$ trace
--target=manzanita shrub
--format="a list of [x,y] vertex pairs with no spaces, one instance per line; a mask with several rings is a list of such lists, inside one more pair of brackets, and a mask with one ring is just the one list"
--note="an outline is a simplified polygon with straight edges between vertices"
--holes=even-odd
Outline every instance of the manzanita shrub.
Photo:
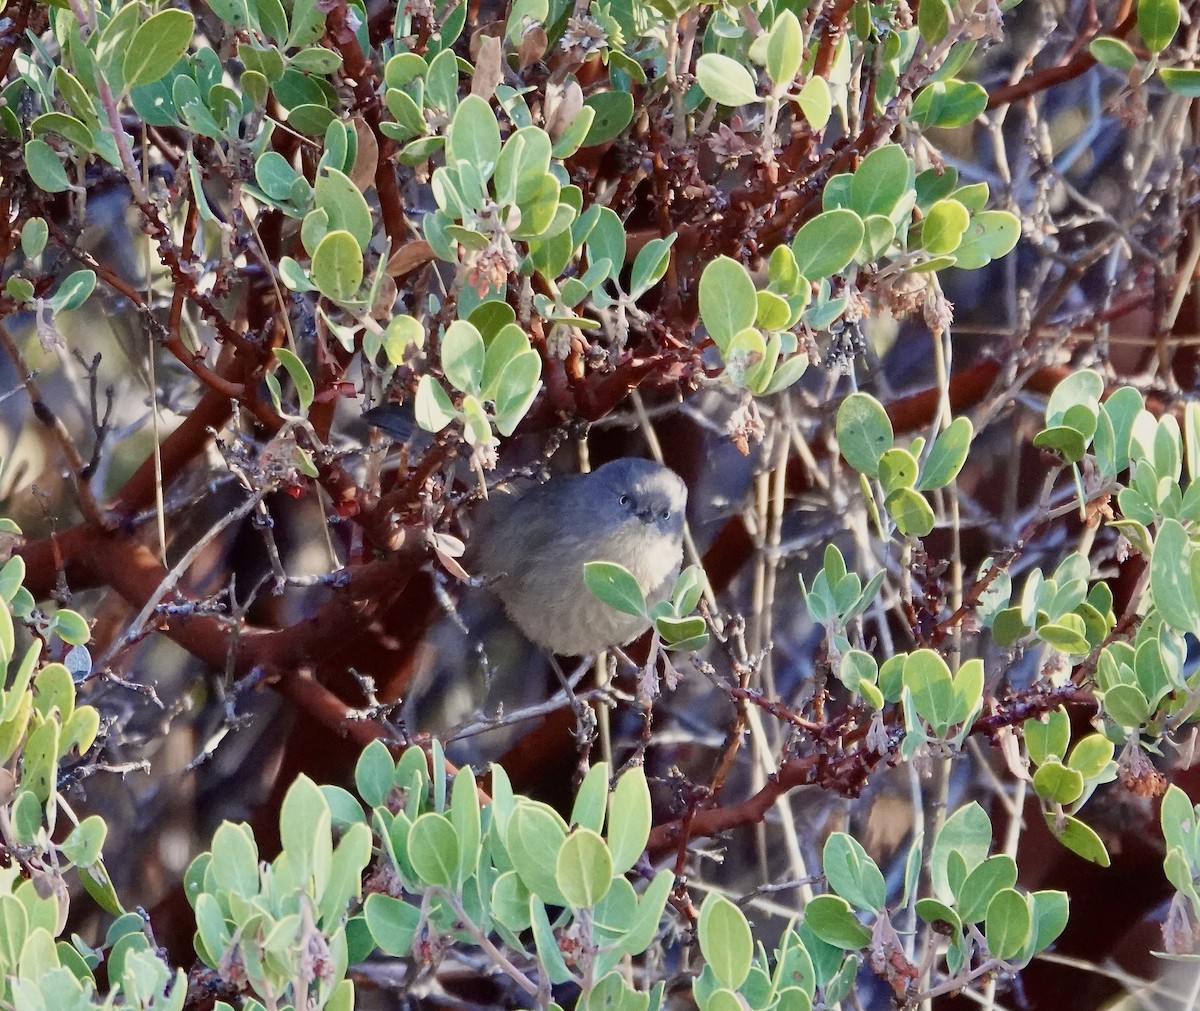
[[[1188,325],[1195,266],[1197,19],[1175,0],[1022,4],[1017,0],[754,0],[744,4],[662,0],[202,0],[10,0],[0,35],[0,341],[19,414],[5,468],[0,600],[0,1006],[18,1011],[201,1007],[348,1011],[366,989],[502,1006],[653,1011],[684,989],[703,1011],[920,1005],[961,990],[993,1007],[1066,943],[1084,895],[1054,877],[1057,856],[1108,868],[1121,837],[1097,812],[1119,802],[1156,851],[1143,891],[1162,900],[1162,959],[1191,964],[1200,946],[1200,811],[1185,775],[1200,716],[1200,409]],[[416,705],[422,643],[470,577],[461,564],[474,501],[517,471],[534,478],[560,445],[661,456],[690,480],[698,541],[668,600],[649,600],[630,572],[600,557],[584,570],[591,593],[654,624],[636,678],[543,685],[505,651],[501,673],[534,689],[513,708],[491,698],[492,664],[462,644],[448,698],[485,667],[481,693],[442,726]],[[212,787],[189,835],[171,835],[168,799]],[[889,791],[907,796],[906,813],[884,844],[868,810]],[[510,751],[470,750],[464,739],[518,729]],[[961,334],[949,295],[961,292],[983,327]],[[1151,351],[1132,365],[1119,346],[1137,327]],[[570,800],[537,801],[574,772]],[[1086,918],[1123,933],[1122,909]],[[1093,943],[1075,965],[1099,965],[1107,952]],[[273,692],[294,719],[260,704]]]

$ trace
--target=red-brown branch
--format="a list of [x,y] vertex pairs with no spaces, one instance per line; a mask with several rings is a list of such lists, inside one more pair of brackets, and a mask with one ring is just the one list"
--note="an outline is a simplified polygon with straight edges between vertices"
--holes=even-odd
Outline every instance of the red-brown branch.
[[[1013,84],[996,88],[989,93],[987,108],[992,109],[1004,106],[1047,90],[1052,87],[1078,77],[1093,67],[1098,62],[1086,48],[1081,48],[1064,63],[1032,73]],[[1123,0],[1116,16],[1117,25],[1108,34],[1117,38],[1125,38],[1136,26],[1136,14],[1132,12],[1132,0]]]

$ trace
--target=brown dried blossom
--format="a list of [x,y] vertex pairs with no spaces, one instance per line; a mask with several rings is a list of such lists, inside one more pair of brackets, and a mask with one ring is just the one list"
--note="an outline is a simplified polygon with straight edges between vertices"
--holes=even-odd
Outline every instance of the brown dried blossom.
[[600,23],[588,15],[576,15],[569,18],[566,29],[563,34],[561,44],[562,50],[583,58],[607,45],[607,34]]
[[1150,798],[1161,796],[1166,791],[1167,783],[1165,776],[1157,770],[1144,751],[1135,742],[1131,742],[1123,751],[1118,764],[1118,774],[1122,784],[1136,796]]
[[762,442],[765,434],[765,426],[758,409],[756,401],[748,396],[731,414],[726,426],[727,433],[735,446],[743,456],[748,456],[751,442],[758,444]]
[[726,123],[720,123],[709,136],[707,142],[714,155],[721,161],[724,167],[728,168],[734,165],[743,157],[752,153],[753,149],[740,134],[735,131]]

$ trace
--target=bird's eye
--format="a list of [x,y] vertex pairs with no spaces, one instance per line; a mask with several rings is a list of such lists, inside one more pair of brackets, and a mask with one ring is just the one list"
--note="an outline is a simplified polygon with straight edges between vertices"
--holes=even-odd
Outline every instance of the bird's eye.
[[624,494],[619,498],[620,505],[625,506],[629,504],[630,499],[628,495]]
[[663,510],[660,517],[663,521],[667,519],[671,516],[670,510]]

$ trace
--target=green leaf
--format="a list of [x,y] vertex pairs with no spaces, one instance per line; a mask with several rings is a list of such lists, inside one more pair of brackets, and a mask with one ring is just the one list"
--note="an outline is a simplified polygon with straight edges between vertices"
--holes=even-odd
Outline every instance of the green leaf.
[[629,294],[632,299],[636,300],[657,283],[665,274],[670,262],[670,250],[677,237],[676,232],[665,238],[655,238],[646,243],[638,253],[631,268]]
[[539,802],[522,800],[514,809],[509,817],[505,832],[505,847],[515,869],[533,896],[551,904],[565,905],[566,901],[558,887],[555,872],[559,851],[567,836],[566,827],[561,818],[553,809]]
[[395,89],[402,89],[418,77],[422,76],[429,70],[426,61],[417,53],[398,53],[389,59],[385,67],[385,82],[388,88]]
[[[1117,38],[1102,35],[1095,38],[1089,43],[1088,49],[1093,58],[1103,65],[1122,71],[1128,71],[1138,64],[1138,59],[1130,47],[1123,41]],[[1165,67],[1162,75],[1165,83],[1170,87],[1166,79]]]
[[1166,621],[1180,632],[1195,632],[1200,629],[1200,610],[1192,584],[1190,568],[1193,551],[1187,532],[1177,520],[1169,518],[1163,521],[1156,538],[1150,565],[1150,582],[1155,606]]
[[610,771],[608,763],[602,761],[591,766],[577,790],[569,820],[572,825],[590,829],[600,832],[603,828],[608,799],[608,779]]
[[604,91],[590,95],[585,99],[584,106],[593,110],[594,118],[582,143],[583,148],[606,143],[621,134],[633,119],[634,109],[633,96],[627,92],[619,91]]
[[799,273],[809,280],[816,281],[838,273],[850,263],[864,240],[864,224],[862,218],[850,209],[838,208],[821,213],[809,220],[797,233],[791,244]]
[[677,614],[684,615],[689,614],[694,610],[703,594],[706,583],[706,577],[702,568],[696,565],[690,565],[682,571],[673,588],[671,598]]
[[92,133],[84,123],[73,117],[57,111],[37,116],[30,124],[30,132],[35,136],[43,136],[49,133],[56,134],[71,142],[74,146],[84,152],[92,151],[95,147]]
[[930,253],[936,255],[953,253],[959,245],[968,227],[970,218],[967,209],[956,199],[945,199],[937,202],[931,207],[922,225],[921,232],[921,246]]
[[652,824],[651,797],[643,766],[638,765],[627,769],[618,780],[613,790],[609,804],[607,840],[612,856],[614,874],[623,874],[632,868],[645,849]]
[[1150,703],[1140,689],[1132,685],[1118,683],[1103,694],[1102,702],[1105,713],[1120,727],[1128,729],[1136,729],[1147,723],[1152,715]]
[[75,688],[72,675],[62,663],[49,663],[34,678],[34,710],[49,720],[54,719],[56,712],[64,730],[70,720],[75,708]]
[[803,55],[803,35],[797,16],[790,10],[784,9],[776,18],[771,28],[767,46],[766,67],[769,76],[775,87],[775,91],[780,94],[791,84],[799,71]]
[[923,126],[950,129],[964,126],[972,122],[986,110],[988,98],[986,90],[980,84],[952,79],[929,84],[918,92],[913,102],[911,114],[913,120]]
[[444,49],[431,60],[425,79],[425,89],[426,105],[439,109],[450,116],[456,111],[458,100],[459,67],[455,53],[449,49]]
[[935,46],[945,38],[948,32],[950,20],[950,10],[947,0],[922,0],[918,10],[917,26],[921,37],[929,46]]
[[615,563],[604,561],[592,561],[584,564],[584,582],[590,592],[606,604],[623,613],[641,617],[648,617],[647,607],[644,594],[636,579],[629,570]]
[[[324,6],[316,0],[294,0],[290,5],[290,30],[287,40],[287,49],[311,45],[321,38],[324,31],[326,19],[326,11]],[[338,66],[340,66],[340,54],[333,53],[334,56],[339,56]],[[327,50],[316,50],[320,52],[330,52]]]
[[362,193],[344,172],[327,167],[317,177],[314,192],[315,205],[327,215],[329,231],[344,230],[353,236],[361,252],[365,252],[370,241],[373,228],[373,221],[369,207]]
[[302,361],[290,350],[281,347],[274,350],[275,356],[288,373],[296,389],[300,415],[306,418],[314,397],[315,387],[312,379]]
[[655,618],[654,624],[668,649],[686,652],[701,649],[708,643],[707,627],[703,618],[696,616],[685,618],[673,618],[669,616],[661,615]]
[[[16,800],[12,803],[11,818],[15,837],[18,844],[33,845],[42,831],[43,807],[43,800],[35,789],[23,789],[18,794]],[[37,757],[30,754],[30,750],[27,745],[24,756],[26,780],[30,778],[31,769],[31,759]],[[29,735],[29,741],[33,742],[33,735]]]
[[952,907],[933,898],[923,898],[918,900],[915,905],[915,911],[922,920],[934,926],[938,933],[949,934],[962,932],[962,922],[958,914]]
[[48,238],[48,225],[44,218],[38,217],[31,217],[21,229],[21,245],[23,255],[28,259],[38,256],[45,248]]
[[1194,69],[1164,67],[1159,72],[1159,76],[1166,87],[1173,92],[1191,98],[1200,97],[1200,70]]
[[1076,429],[1064,426],[1057,426],[1044,429],[1037,433],[1034,438],[1033,443],[1036,447],[1055,451],[1061,455],[1066,462],[1073,463],[1081,461],[1086,451],[1086,440]]
[[26,142],[24,155],[25,165],[30,177],[37,186],[46,192],[53,193],[64,192],[72,187],[64,168],[55,151],[44,140],[34,139]]
[[1006,854],[998,854],[985,860],[968,873],[958,891],[958,912],[964,922],[973,923],[983,919],[986,915],[990,904],[995,895],[1002,890],[1012,888],[1017,880],[1017,867],[1015,861]]
[[440,431],[457,418],[458,414],[449,396],[437,380],[428,375],[424,375],[419,379],[415,402],[415,416],[418,424],[423,430],[435,433]]
[[390,364],[399,365],[404,359],[405,354],[410,347],[423,348],[425,343],[425,327],[414,317],[406,315],[394,316],[389,322],[382,337],[382,347]]
[[891,214],[910,185],[914,171],[911,160],[898,144],[889,144],[870,152],[863,160],[853,174],[850,190],[851,207],[863,218],[872,215],[887,216]]
[[[559,135],[558,139],[554,142],[552,150],[554,157],[563,160],[571,157],[582,147],[593,127],[596,116],[596,109],[591,106],[584,105],[566,128]],[[610,49],[610,61],[614,54]]]
[[259,882],[258,851],[252,834],[246,826],[223,822],[214,833],[211,849],[212,858],[210,866],[214,881],[219,888],[246,897],[258,895]]
[[1074,769],[1070,769],[1056,761],[1050,760],[1035,771],[1033,778],[1033,787],[1038,796],[1049,802],[1065,806],[1073,803],[1083,794],[1084,780],[1082,775]]
[[[1102,377],[1093,369],[1081,369],[1072,373],[1057,384],[1048,399],[1045,411],[1047,425],[1072,424],[1069,420],[1073,410],[1082,407],[1094,412],[1097,408],[1104,386]],[[1085,436],[1090,435],[1090,431],[1082,430]]]
[[1040,890],[1028,896],[1032,906],[1032,914],[1035,952],[1043,951],[1060,936],[1068,921],[1069,901],[1067,893],[1060,891]]
[[892,492],[885,498],[884,507],[895,522],[898,530],[905,536],[922,537],[927,536],[933,529],[936,519],[932,509],[922,495],[907,488],[901,488]]
[[997,893],[989,904],[985,924],[985,934],[992,956],[1006,960],[1015,957],[1024,947],[1031,933],[1032,918],[1028,900],[1013,888],[1007,888]]
[[63,842],[62,849],[65,856],[75,865],[83,867],[93,864],[100,858],[102,849],[107,833],[107,825],[100,815],[90,815],[74,828]]
[[961,243],[955,251],[956,266],[965,269],[978,269],[995,259],[1005,255],[1014,248],[1020,236],[1020,220],[1009,211],[982,211],[974,215]]
[[442,367],[448,381],[458,390],[475,395],[480,393],[483,379],[486,350],[482,337],[476,327],[466,321],[458,320],[450,324],[442,338],[441,347]]
[[426,812],[415,820],[408,834],[408,858],[414,869],[424,882],[449,888],[454,885],[458,871],[460,848],[458,834],[450,820],[444,815],[434,812]]
[[1160,822],[1165,843],[1168,850],[1178,847],[1188,848],[1190,844],[1190,837],[1195,834],[1197,817],[1196,812],[1187,795],[1181,788],[1172,784],[1167,789],[1162,799],[1160,814]]
[[506,437],[512,434],[527,412],[539,390],[542,362],[537,352],[530,350],[516,355],[505,365],[497,381],[494,398],[496,427],[499,434]]
[[456,881],[458,885],[479,873],[482,827],[477,783],[470,765],[465,765],[455,776],[451,795],[450,818],[456,832],[459,846],[459,863]]
[[1152,54],[1159,53],[1169,45],[1177,32],[1180,22],[1180,6],[1178,0],[1139,0],[1137,8],[1137,21],[1138,29],[1147,48]]
[[753,327],[747,327],[738,332],[721,347],[722,358],[726,365],[726,372],[730,381],[739,386],[754,390],[760,377],[759,370],[766,361],[766,342],[761,332]]
[[256,181],[265,194],[273,199],[283,202],[289,200],[295,184],[301,177],[284,157],[276,151],[266,151],[255,163],[254,169]]
[[741,986],[750,972],[753,949],[752,933],[743,913],[732,902],[711,890],[703,902],[699,915],[698,936],[701,952],[706,962],[722,985],[734,990]]
[[[393,140],[402,141],[428,132],[428,126],[420,107],[410,95],[396,88],[389,88],[385,94],[385,103],[389,111],[396,121],[393,129],[383,131]],[[383,123],[381,129],[392,125]]]
[[334,230],[327,233],[320,241],[312,258],[311,272],[314,282],[321,293],[335,301],[348,302],[356,295],[363,279],[363,258],[360,246],[354,235],[346,230]]
[[564,960],[551,926],[544,902],[535,893],[529,900],[531,921],[537,953],[542,966],[552,983],[560,985],[571,980],[572,976]]
[[[0,599],[7,602],[11,602],[24,581],[26,573],[26,567],[23,557],[19,555],[14,555],[0,567]],[[0,715],[0,721],[4,717]]]
[[706,53],[697,60],[696,75],[697,82],[706,96],[722,105],[733,107],[760,101],[753,77],[745,66],[730,57],[714,53]]
[[1035,765],[1041,765],[1052,756],[1061,759],[1066,755],[1070,740],[1070,720],[1065,708],[1061,706],[1056,709],[1037,718],[1026,721],[1023,728],[1029,757]]
[[1100,837],[1087,825],[1075,817],[1068,815],[1057,816],[1049,812],[1043,812],[1047,826],[1060,842],[1074,853],[1102,867],[1109,867],[1110,857]]
[[493,885],[491,895],[492,915],[496,921],[506,927],[516,935],[530,926],[529,907],[530,893],[516,872],[509,870],[500,874]]
[[450,126],[447,143],[447,163],[451,165],[461,159],[469,162],[477,169],[484,182],[490,179],[499,158],[501,150],[499,127],[496,115],[486,100],[477,95],[469,95],[460,102]]
[[903,684],[912,694],[917,714],[936,729],[944,729],[952,723],[955,709],[953,683],[949,669],[940,656],[930,649],[919,649],[908,655],[905,661],[903,675]]
[[139,3],[129,2],[117,9],[106,25],[99,31],[94,50],[99,71],[106,78],[113,95],[124,93],[124,61],[132,49],[131,43],[142,20],[142,9]]
[[322,790],[307,776],[299,775],[287,790],[280,811],[280,834],[283,847],[293,868],[302,881],[312,881],[318,890],[323,890],[328,880],[332,857],[331,814]]
[[324,76],[331,74],[340,69],[343,61],[340,54],[332,50],[322,47],[313,47],[296,53],[289,58],[289,67],[297,71]]
[[398,957],[410,956],[414,938],[423,918],[419,908],[401,900],[378,893],[374,893],[368,896],[364,904],[364,913],[367,925],[375,944],[386,954]]
[[881,871],[859,842],[845,833],[835,832],[828,837],[823,851],[822,865],[830,887],[841,896],[857,907],[878,912],[882,911],[886,902],[886,885]]
[[951,195],[971,213],[976,213],[983,210],[989,198],[989,187],[987,181],[955,187]]
[[947,819],[934,842],[930,855],[930,868],[931,880],[937,897],[946,902],[955,902],[955,890],[951,888],[948,873],[948,866],[951,856],[957,854],[969,871],[983,861],[987,856],[992,834],[990,819],[978,803],[971,802],[958,810]]
[[965,416],[954,419],[937,437],[921,469],[921,475],[916,485],[918,491],[932,490],[946,486],[957,476],[966,460],[973,432],[971,421]]
[[879,461],[885,452],[890,449],[894,440],[892,425],[882,405],[873,397],[866,393],[856,392],[845,398],[837,411],[836,434],[839,450],[848,463],[856,470],[868,476],[878,475]]
[[61,609],[53,615],[53,630],[63,641],[73,645],[82,645],[87,643],[91,637],[90,627],[86,619],[77,612],[69,609]]
[[2,894],[0,898],[0,966],[4,967],[7,975],[15,972],[29,930],[28,915],[21,901],[11,894]]
[[879,479],[886,495],[898,489],[914,487],[918,476],[918,462],[909,451],[901,448],[893,448],[886,451],[879,460]]
[[852,649],[843,654],[842,660],[838,674],[840,680],[852,691],[861,691],[863,685],[873,686],[877,680],[879,671],[878,665],[873,656],[860,650]]
[[285,256],[279,260],[278,269],[279,277],[290,291],[305,292],[315,290],[308,273],[304,270],[294,258]]
[[606,894],[612,884],[613,874],[613,860],[608,848],[599,834],[588,828],[578,828],[568,836],[559,851],[555,871],[558,887],[570,906],[575,909],[592,908]]
[[823,77],[815,76],[809,79],[801,89],[797,101],[803,114],[813,130],[819,131],[825,128],[832,113],[833,99],[828,82]]
[[285,43],[288,31],[287,17],[281,0],[255,0],[256,11],[260,27],[265,34],[272,40],[278,43]]
[[1063,614],[1054,622],[1045,622],[1037,627],[1036,632],[1039,638],[1062,652],[1075,655],[1082,655],[1090,652],[1091,646],[1086,634],[1086,627],[1082,618],[1074,614]]
[[1068,767],[1077,771],[1087,780],[1095,779],[1103,774],[1108,768],[1114,753],[1114,744],[1102,734],[1094,733],[1079,741],[1072,750],[1068,760]]
[[82,306],[93,292],[96,282],[96,273],[90,269],[81,269],[65,277],[50,300],[51,308],[57,312],[74,310]]
[[478,322],[479,331],[487,345],[487,353],[483,365],[483,385],[481,396],[486,400],[494,400],[499,389],[504,371],[513,360],[530,352],[532,348],[524,331],[513,322],[500,320],[494,325],[486,318],[488,314],[473,312],[469,321],[473,326]]
[[724,354],[725,349],[736,334],[754,325],[758,304],[754,283],[745,267],[733,259],[722,255],[711,261],[703,270],[699,284],[699,306],[701,317],[709,334]]
[[15,300],[21,302],[26,302],[32,299],[34,294],[34,288],[32,282],[18,275],[10,275],[6,281],[4,288],[5,292]]
[[852,950],[866,947],[871,942],[871,931],[856,919],[847,900],[835,895],[820,895],[812,899],[805,908],[804,924],[822,941],[837,948]]
[[123,69],[126,88],[157,82],[165,76],[188,49],[195,31],[195,22],[192,14],[178,9],[167,9],[153,15],[138,26],[124,58]]
[[386,800],[391,789],[395,772],[395,763],[387,747],[380,740],[374,740],[363,749],[356,764],[354,776],[356,790],[369,807],[381,806]]
[[[622,951],[627,954],[636,956],[642,954],[653,942],[657,934],[667,900],[671,893],[675,880],[674,874],[666,870],[659,870],[638,901],[636,914],[632,921],[628,923],[628,929],[620,945]],[[614,887],[609,896],[618,893],[618,887]],[[614,883],[619,886],[622,878]]]

